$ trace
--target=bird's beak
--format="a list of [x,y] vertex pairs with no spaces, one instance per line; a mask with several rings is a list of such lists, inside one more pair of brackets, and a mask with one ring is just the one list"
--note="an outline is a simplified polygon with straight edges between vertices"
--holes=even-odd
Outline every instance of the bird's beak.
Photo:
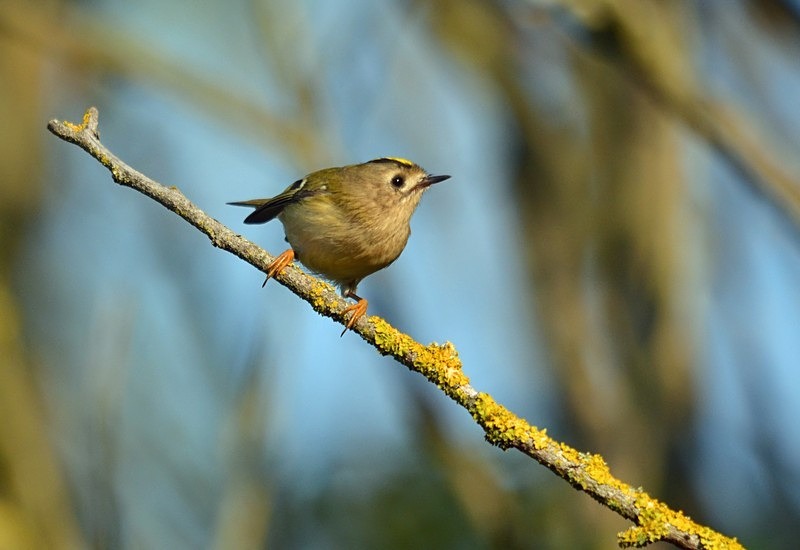
[[441,175],[435,176],[431,175],[427,175],[424,179],[423,178],[417,186],[421,188],[426,188],[436,183],[449,179],[452,176],[448,175]]

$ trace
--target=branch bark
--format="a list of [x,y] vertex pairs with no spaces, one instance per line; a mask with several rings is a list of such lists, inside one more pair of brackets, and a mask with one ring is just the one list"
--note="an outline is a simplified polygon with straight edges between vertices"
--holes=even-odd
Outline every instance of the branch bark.
[[[545,430],[536,428],[498,403],[489,395],[473,388],[463,370],[457,351],[451,343],[422,345],[375,315],[358,321],[352,329],[383,355],[390,355],[411,370],[422,375],[467,411],[484,430],[486,440],[504,450],[514,448],[535,460],[578,489],[635,524],[617,536],[621,547],[641,547],[656,541],[665,541],[686,549],[702,549],[743,548],[737,541],[696,523],[679,511],[675,511],[646,493],[615,478],[601,456],[578,451],[549,437]],[[209,216],[192,203],[176,187],[167,187],[147,177],[124,163],[100,142],[98,130],[98,112],[94,107],[87,109],[81,124],[51,120],[47,128],[59,138],[77,145],[109,169],[115,182],[143,193],[178,215],[205,234],[215,247],[228,251],[264,272],[275,257]],[[277,281],[311,305],[316,312],[345,324],[342,314],[347,304],[331,286],[290,265],[276,277]]]

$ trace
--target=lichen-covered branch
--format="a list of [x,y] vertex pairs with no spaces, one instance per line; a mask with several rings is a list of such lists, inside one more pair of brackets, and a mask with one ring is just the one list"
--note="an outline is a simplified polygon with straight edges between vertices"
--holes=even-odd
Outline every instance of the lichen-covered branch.
[[[619,535],[619,544],[624,547],[643,546],[656,541],[670,542],[681,548],[694,549],[742,548],[739,543],[693,521],[681,512],[672,510],[646,493],[613,477],[605,461],[599,455],[582,453],[549,437],[544,430],[536,428],[498,403],[488,394],[479,392],[471,386],[455,348],[451,343],[422,345],[378,317],[372,316],[358,321],[352,329],[382,354],[391,356],[411,370],[421,374],[469,412],[485,432],[487,441],[503,449],[514,448],[533,458],[575,487],[635,524]],[[159,184],[125,164],[100,142],[98,130],[98,112],[94,107],[86,111],[81,125],[52,120],[47,128],[61,139],[76,144],[109,169],[115,182],[134,189],[152,198],[187,221],[206,235],[214,246],[232,253],[264,272],[275,257],[206,214],[187,199],[178,189]],[[310,304],[316,312],[344,323],[342,314],[347,304],[330,285],[314,278],[291,265],[276,277],[277,281]]]

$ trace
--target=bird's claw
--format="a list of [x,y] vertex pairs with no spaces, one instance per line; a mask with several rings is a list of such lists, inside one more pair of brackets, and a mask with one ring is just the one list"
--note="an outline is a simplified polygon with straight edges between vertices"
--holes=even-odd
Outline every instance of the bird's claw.
[[288,249],[276,257],[267,268],[266,277],[263,284],[262,282],[262,289],[269,280],[277,275],[295,259],[295,255],[293,249]]
[[348,313],[352,312],[350,318],[347,322],[344,329],[340,335],[341,338],[347,331],[353,328],[357,321],[365,315],[368,307],[368,303],[366,299],[361,299],[356,303],[351,305],[344,309],[341,316],[344,316]]

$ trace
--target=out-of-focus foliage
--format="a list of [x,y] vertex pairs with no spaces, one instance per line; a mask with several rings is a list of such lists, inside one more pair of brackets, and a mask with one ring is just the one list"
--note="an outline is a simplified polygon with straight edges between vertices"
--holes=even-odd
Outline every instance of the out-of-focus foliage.
[[797,358],[800,354],[800,168],[795,153],[800,143],[800,5],[790,0],[684,2],[653,0],[247,2],[0,1],[0,9],[0,381],[0,548],[397,547],[609,548],[625,522],[522,457],[487,447],[478,429],[433,388],[376,355],[273,285],[260,290],[261,275],[216,251],[180,220],[110,183],[107,173],[80,152],[45,134],[48,118],[77,119],[87,105],[99,106],[104,141],[133,167],[166,184],[174,184],[214,216],[278,253],[283,245],[280,227],[246,228],[225,201],[271,195],[311,169],[387,155],[408,157],[453,179],[429,193],[414,220],[410,246],[396,264],[365,282],[362,290],[377,313],[421,340],[453,340],[475,386],[573,446],[603,454],[617,476],[754,548],[790,548],[800,535],[800,445]]

